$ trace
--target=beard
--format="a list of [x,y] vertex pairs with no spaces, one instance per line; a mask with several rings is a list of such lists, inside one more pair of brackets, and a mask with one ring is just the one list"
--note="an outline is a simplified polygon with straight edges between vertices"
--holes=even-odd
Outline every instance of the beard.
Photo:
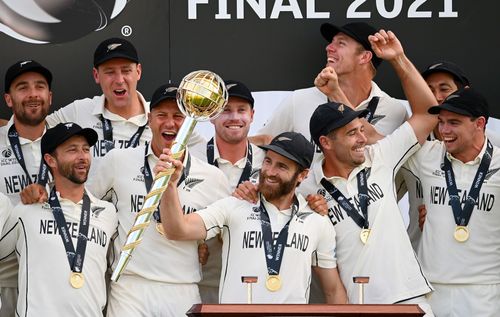
[[259,177],[259,181],[258,190],[265,198],[268,201],[274,200],[287,195],[294,191],[297,185],[297,180],[299,173],[297,170],[294,175],[288,180],[279,179],[275,185],[267,185],[264,180],[270,177],[261,170]]
[[87,164],[86,171],[84,175],[80,175],[76,173],[74,166],[81,163],[72,164],[74,163],[59,163],[58,166],[59,173],[64,177],[76,184],[83,184],[87,181],[90,166],[91,165]]
[[24,124],[31,126],[35,126],[43,122],[48,114],[49,108],[44,100],[39,101],[41,104],[40,109],[33,111],[27,102],[23,102],[19,105],[13,107],[15,116],[18,121]]

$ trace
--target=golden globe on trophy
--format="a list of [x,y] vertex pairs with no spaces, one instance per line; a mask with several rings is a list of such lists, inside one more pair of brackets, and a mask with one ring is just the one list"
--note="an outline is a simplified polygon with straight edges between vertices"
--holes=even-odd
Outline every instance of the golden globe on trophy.
[[[177,103],[179,108],[186,117],[177,135],[172,148],[172,153],[174,157],[182,157],[188,140],[198,121],[206,121],[216,117],[223,111],[228,99],[228,95],[226,87],[223,80],[216,74],[212,72],[204,70],[192,72],[185,76],[182,80],[178,88],[177,95]],[[133,251],[140,243],[144,232],[150,224],[151,218],[159,203],[162,195],[168,185],[173,169],[162,173],[155,176],[151,189],[145,198],[144,204],[141,210],[136,216],[134,223],[127,236],[126,242],[122,249],[118,263],[111,276],[112,281],[117,282],[129,261]]]

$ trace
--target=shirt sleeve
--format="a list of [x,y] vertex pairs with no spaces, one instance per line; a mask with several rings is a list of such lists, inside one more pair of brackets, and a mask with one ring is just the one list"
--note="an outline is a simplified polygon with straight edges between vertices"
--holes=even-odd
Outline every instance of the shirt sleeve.
[[[14,252],[17,241],[18,231],[18,220],[19,220],[17,215],[20,210],[18,206],[23,206],[21,202],[14,209],[8,198],[2,195],[0,200],[1,205],[0,209],[2,221],[2,232],[0,240],[0,260],[2,260],[13,252]],[[7,200],[3,201],[5,197]]]
[[230,206],[236,207],[234,203],[237,199],[233,197],[229,197],[217,201],[207,207],[207,208],[197,211],[197,213],[202,219],[205,225],[207,232],[207,239],[212,238],[218,234],[222,231],[223,227],[229,223],[230,209],[235,209]]
[[369,154],[371,159],[382,160],[387,167],[393,169],[394,173],[405,163],[411,155],[415,153],[420,147],[416,136],[413,129],[409,123],[406,122],[393,132],[372,146],[370,148]]
[[334,268],[337,266],[336,259],[336,234],[333,225],[328,221],[327,217],[321,217],[321,227],[322,229],[318,231],[320,234],[319,241],[317,249],[315,253],[313,253],[312,265],[317,266],[323,268]]
[[51,114],[46,117],[46,120],[49,126],[49,127],[53,127],[58,124],[61,123],[69,122],[73,122],[77,121],[76,105],[76,101],[73,102],[55,111]]
[[94,171],[92,168],[85,186],[93,195],[99,199],[107,201],[112,201],[112,193],[115,175],[119,175],[114,167],[118,165],[113,163],[116,157],[117,159],[117,150],[113,149],[103,157],[102,157],[100,162]]

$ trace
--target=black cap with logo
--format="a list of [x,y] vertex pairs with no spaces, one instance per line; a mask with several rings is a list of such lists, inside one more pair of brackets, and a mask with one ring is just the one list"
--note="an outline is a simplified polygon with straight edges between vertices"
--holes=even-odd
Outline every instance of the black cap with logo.
[[60,145],[73,136],[78,135],[84,136],[91,147],[96,143],[98,139],[98,135],[93,129],[89,128],[81,128],[78,124],[71,122],[65,123],[60,123],[52,128],[47,130],[43,136],[41,142],[41,148],[42,156],[47,153],[51,153]]
[[5,75],[5,93],[8,93],[11,85],[17,77],[24,73],[29,72],[35,72],[41,74],[46,79],[49,86],[49,90],[50,90],[52,79],[52,75],[50,71],[46,68],[37,62],[33,60],[23,60],[17,62],[9,67]]
[[321,33],[325,39],[329,42],[331,42],[334,36],[339,33],[343,33],[352,38],[362,45],[365,49],[372,52],[372,62],[374,67],[376,68],[381,64],[382,60],[376,56],[375,52],[374,52],[368,39],[368,36],[376,33],[377,31],[374,27],[366,23],[362,22],[354,22],[346,24],[341,27],[328,23],[322,24],[320,29]]
[[470,86],[470,82],[465,73],[459,66],[451,62],[447,61],[437,61],[428,66],[421,74],[424,79],[430,75],[434,73],[441,72],[449,73],[451,75],[459,82],[464,86]]
[[231,97],[238,97],[247,100],[250,104],[253,109],[254,106],[254,99],[251,93],[251,92],[246,85],[241,82],[233,80],[226,80],[225,83],[228,92],[228,96]]
[[171,99],[176,100],[177,91],[178,89],[178,85],[176,84],[170,83],[168,84],[164,84],[157,88],[154,92],[151,98],[150,105],[150,109],[152,109],[156,106],[162,101],[164,100]]
[[313,159],[314,153],[314,147],[302,134],[294,132],[285,132],[280,134],[273,139],[269,145],[258,146],[265,150],[270,150],[279,154],[295,162],[304,168],[310,168],[311,163]]
[[459,114],[476,118],[483,116],[488,120],[489,116],[489,107],[486,99],[480,94],[476,91],[471,88],[464,88],[456,91],[450,95],[444,100],[442,104],[429,108],[428,111],[431,114],[439,114],[441,110],[447,110]]
[[338,128],[340,128],[346,125],[356,118],[361,118],[365,116],[369,110],[365,109],[357,111],[343,104],[334,102],[330,102],[318,106],[311,117],[309,126],[311,135],[315,143],[319,146],[319,140],[320,136],[325,135]]
[[133,44],[126,40],[121,38],[111,38],[106,40],[105,40],[99,44],[94,53],[94,67],[98,68],[97,67],[103,63],[109,60],[116,58],[122,58],[130,60],[135,63],[139,63],[139,60],[137,52]]

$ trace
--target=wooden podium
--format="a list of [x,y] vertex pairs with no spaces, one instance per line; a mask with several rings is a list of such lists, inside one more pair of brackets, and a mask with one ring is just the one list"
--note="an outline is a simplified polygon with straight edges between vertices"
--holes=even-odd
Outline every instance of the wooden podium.
[[392,305],[370,304],[356,305],[352,304],[340,305],[293,304],[196,304],[185,314],[190,317],[216,317],[255,316],[330,316],[349,317],[360,316],[380,317],[384,316],[397,317],[418,317],[424,316],[424,312],[416,305]]

